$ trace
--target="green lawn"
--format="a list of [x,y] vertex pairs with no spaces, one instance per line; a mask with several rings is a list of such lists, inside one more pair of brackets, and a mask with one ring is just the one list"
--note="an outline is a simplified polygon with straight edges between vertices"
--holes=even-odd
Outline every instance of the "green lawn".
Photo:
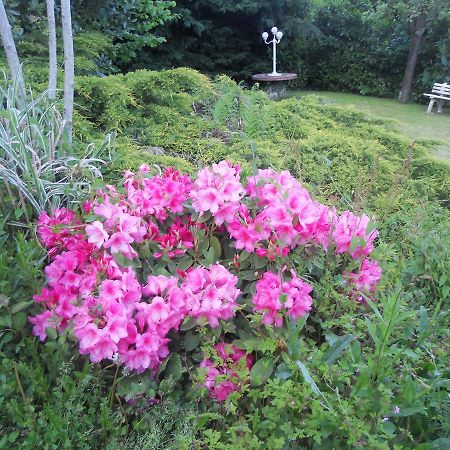
[[334,103],[340,105],[353,106],[359,110],[368,112],[376,116],[393,120],[396,127],[401,133],[406,135],[413,139],[433,139],[441,142],[433,153],[440,158],[450,159],[450,108],[448,102],[445,106],[443,114],[437,114],[435,108],[433,114],[426,114],[427,105],[415,104],[402,104],[392,99],[388,99],[334,92],[316,91],[292,91],[290,95],[300,96],[313,94],[322,97],[325,102]]

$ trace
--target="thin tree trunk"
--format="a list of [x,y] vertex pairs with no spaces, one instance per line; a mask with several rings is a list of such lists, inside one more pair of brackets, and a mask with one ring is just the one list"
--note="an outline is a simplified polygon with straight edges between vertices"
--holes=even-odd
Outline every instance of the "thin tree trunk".
[[398,100],[404,102],[408,101],[411,92],[414,74],[419,53],[423,37],[427,24],[427,18],[425,13],[423,12],[417,18],[413,26],[410,46],[400,92]]
[[55,99],[56,95],[57,77],[57,57],[56,34],[55,13],[55,9],[54,0],[46,0],[47,6],[48,31],[49,35],[48,41],[49,51],[49,74],[48,95],[49,99]]
[[16,87],[20,104],[24,103],[26,91],[22,69],[15,44],[11,28],[3,2],[3,0],[0,0],[0,35],[6,55],[11,77]]
[[70,0],[61,0],[62,31],[63,35],[64,53],[64,113],[65,129],[66,129],[69,142],[72,142],[72,122],[73,112],[74,90],[74,59],[73,40],[71,14],[70,4]]

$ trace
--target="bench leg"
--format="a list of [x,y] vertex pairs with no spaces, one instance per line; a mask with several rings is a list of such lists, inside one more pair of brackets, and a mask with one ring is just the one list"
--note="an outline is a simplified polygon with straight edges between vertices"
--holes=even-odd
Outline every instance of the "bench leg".
[[427,109],[427,113],[431,113],[432,111],[433,106],[435,102],[435,99],[430,99],[430,101]]
[[442,112],[443,103],[445,103],[441,100],[438,100],[437,103],[437,112],[441,114]]

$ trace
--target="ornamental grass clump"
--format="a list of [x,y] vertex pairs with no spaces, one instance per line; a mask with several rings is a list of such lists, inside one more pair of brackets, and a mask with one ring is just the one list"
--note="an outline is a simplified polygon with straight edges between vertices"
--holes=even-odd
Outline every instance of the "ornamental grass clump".
[[[347,210],[340,214],[333,209],[312,199],[307,190],[286,171],[261,170],[243,182],[239,166],[223,161],[200,171],[194,180],[171,168],[153,177],[148,166],[142,165],[136,173],[126,171],[122,187],[107,185],[96,191],[84,205],[79,216],[67,209],[55,210],[52,216],[42,213],[38,226],[39,236],[51,259],[45,270],[46,284],[35,300],[43,305],[43,312],[30,318],[34,334],[44,341],[51,328],[60,332],[69,329],[78,342],[80,354],[87,354],[92,362],[110,360],[132,371],[156,374],[171,352],[171,342],[185,339],[187,329],[217,329],[224,341],[214,346],[219,358],[204,358],[200,365],[206,376],[204,384],[214,398],[221,401],[245,384],[245,371],[251,369],[255,357],[230,343],[285,326],[306,316],[314,306],[314,286],[321,281],[321,275],[314,268],[330,264],[341,281],[341,291],[362,303],[373,297],[382,272],[376,261],[369,259],[378,233],[368,215],[357,216]],[[243,317],[247,322],[245,333],[238,324]],[[302,267],[298,262],[303,260],[314,263]],[[190,344],[184,346],[187,354],[190,350]],[[228,333],[220,332],[226,325]]]

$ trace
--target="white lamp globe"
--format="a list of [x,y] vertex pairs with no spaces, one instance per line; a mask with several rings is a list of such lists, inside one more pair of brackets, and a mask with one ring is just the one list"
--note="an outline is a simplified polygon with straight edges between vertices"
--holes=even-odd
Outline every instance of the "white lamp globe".
[[264,41],[267,40],[268,36],[268,33],[267,32],[263,32],[262,35],[262,37]]
[[283,32],[279,31],[275,33],[275,35],[278,40],[280,40],[283,36]]
[[278,32],[278,28],[276,27],[272,27],[271,31],[274,35],[275,34]]

